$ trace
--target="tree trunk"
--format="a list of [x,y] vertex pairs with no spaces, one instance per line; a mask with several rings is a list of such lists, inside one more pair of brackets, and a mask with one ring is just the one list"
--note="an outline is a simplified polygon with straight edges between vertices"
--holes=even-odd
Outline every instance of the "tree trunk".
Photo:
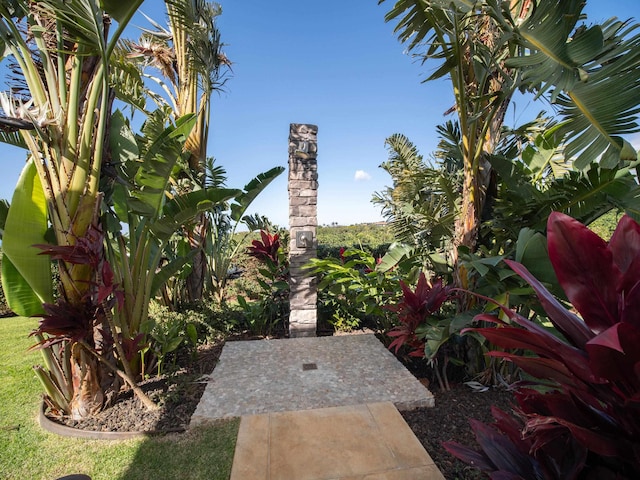
[[72,348],[71,363],[71,370],[73,386],[73,396],[69,405],[70,409],[69,413],[72,419],[77,420],[83,419],[95,414],[102,409],[104,402],[104,397],[99,376],[100,367],[97,359],[86,351],[81,345],[76,343]]
[[[469,289],[467,271],[459,262],[459,247],[466,247],[471,254],[476,250],[484,210],[492,178],[492,169],[489,157],[494,151],[500,139],[501,130],[512,95],[510,90],[505,92],[503,84],[505,80],[501,70],[496,69],[485,84],[477,80],[483,76],[475,73],[471,52],[467,51],[465,56],[466,60],[466,68],[462,73],[466,95],[463,99],[468,99],[469,105],[458,111],[475,118],[461,119],[464,177],[461,210],[455,226],[452,256],[455,268],[454,272],[455,282],[459,288]],[[478,16],[478,24],[476,41],[493,50],[501,33],[489,15]],[[469,307],[471,299],[461,301],[461,309]],[[505,66],[501,65],[502,70],[506,71]],[[467,126],[465,131],[462,126]]]
[[206,234],[208,227],[208,220],[205,213],[201,213],[196,224],[190,232],[188,232],[188,237],[191,248],[198,250],[192,262],[192,269],[186,280],[188,297],[190,301],[197,301],[202,298],[204,291],[204,286],[207,274],[207,260],[205,251],[206,243]]

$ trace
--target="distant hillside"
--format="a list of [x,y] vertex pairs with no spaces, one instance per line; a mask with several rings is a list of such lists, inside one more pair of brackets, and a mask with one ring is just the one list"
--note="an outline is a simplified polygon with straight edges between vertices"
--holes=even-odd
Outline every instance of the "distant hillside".
[[394,239],[390,229],[385,223],[368,223],[348,226],[318,226],[317,233],[318,246],[322,245],[328,247],[337,247],[368,246],[371,248],[377,248],[378,246],[392,243]]

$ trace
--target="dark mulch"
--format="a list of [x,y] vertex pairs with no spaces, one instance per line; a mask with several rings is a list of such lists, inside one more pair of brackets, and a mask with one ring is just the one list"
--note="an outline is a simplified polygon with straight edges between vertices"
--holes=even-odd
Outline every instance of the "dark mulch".
[[[200,351],[197,360],[191,363],[189,367],[159,378],[154,378],[142,383],[141,387],[161,408],[154,412],[148,411],[131,392],[121,394],[114,405],[90,419],[80,422],[62,419],[62,423],[80,429],[99,431],[159,431],[168,432],[185,430],[205,388],[204,376],[210,374],[218,360],[223,344],[221,342]],[[481,474],[454,458],[443,449],[441,442],[450,440],[474,447],[475,440],[468,422],[471,417],[491,424],[490,408],[493,404],[509,412],[513,399],[512,394],[504,389],[491,389],[485,392],[478,392],[460,382],[452,383],[450,391],[441,392],[435,384],[430,387],[435,396],[436,406],[402,413],[405,420],[448,480],[482,479]],[[421,377],[420,368],[416,370],[415,365],[408,365],[416,376]]]
[[212,372],[219,358],[224,342],[220,342],[200,349],[194,362],[183,362],[189,366],[159,377],[154,377],[138,384],[141,388],[160,408],[155,411],[149,411],[130,390],[125,391],[117,396],[113,405],[88,419],[76,421],[66,417],[52,419],[65,425],[79,429],[104,432],[174,432],[186,429],[206,386],[206,376]]
[[403,417],[444,475],[447,480],[458,479],[462,480],[486,478],[477,470],[473,469],[446,452],[442,445],[443,441],[455,441],[468,446],[477,447],[474,436],[469,424],[469,419],[474,418],[486,423],[494,422],[490,412],[492,404],[507,412],[511,412],[511,405],[514,401],[511,393],[504,389],[493,388],[485,392],[476,391],[464,384],[458,383],[451,386],[451,390],[442,392],[432,386],[432,391],[435,397],[435,407],[418,409],[408,412],[401,412]]

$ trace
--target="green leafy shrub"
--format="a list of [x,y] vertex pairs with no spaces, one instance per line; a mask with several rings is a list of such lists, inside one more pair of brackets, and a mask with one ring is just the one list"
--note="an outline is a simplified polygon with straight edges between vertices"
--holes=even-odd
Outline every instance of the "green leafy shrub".
[[366,326],[381,332],[388,331],[393,325],[391,313],[383,307],[399,295],[398,270],[383,272],[376,270],[377,259],[367,252],[356,248],[347,249],[341,248],[338,258],[312,259],[307,266],[311,274],[320,275],[318,291],[319,312],[338,330],[350,330]]
[[363,224],[344,226],[318,226],[317,233],[318,246],[323,245],[329,247],[334,247],[338,248],[346,246],[368,246],[373,249],[382,244],[391,244],[394,240],[393,231],[385,224],[381,224],[363,223]]
[[209,337],[219,335],[218,331],[211,324],[211,318],[208,312],[188,309],[181,312],[172,311],[165,306],[152,301],[149,306],[149,318],[140,328],[145,335],[145,346],[141,351],[144,366],[142,370],[148,373],[155,369],[158,375],[162,374],[167,364],[175,365],[180,350],[186,350],[190,355],[195,356],[198,345],[204,343]]
[[[332,258],[339,259],[341,255],[340,251],[346,248],[347,243],[342,244],[337,246],[324,244],[318,244],[317,251],[317,258],[321,259]],[[382,258],[387,253],[390,243],[383,243],[379,244],[365,244],[351,245],[351,248],[357,248],[367,253],[376,258]]]

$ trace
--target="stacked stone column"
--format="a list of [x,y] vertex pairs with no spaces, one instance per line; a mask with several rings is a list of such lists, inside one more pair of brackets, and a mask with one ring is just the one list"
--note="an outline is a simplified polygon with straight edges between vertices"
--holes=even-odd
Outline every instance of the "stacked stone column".
[[290,269],[290,306],[289,329],[290,337],[315,336],[317,325],[317,284],[315,276],[311,276],[301,267],[317,255],[316,231],[317,225],[317,190],[318,186],[317,161],[317,126],[306,124],[291,124],[289,140],[289,179],[288,183],[289,201],[290,247],[289,251]]

